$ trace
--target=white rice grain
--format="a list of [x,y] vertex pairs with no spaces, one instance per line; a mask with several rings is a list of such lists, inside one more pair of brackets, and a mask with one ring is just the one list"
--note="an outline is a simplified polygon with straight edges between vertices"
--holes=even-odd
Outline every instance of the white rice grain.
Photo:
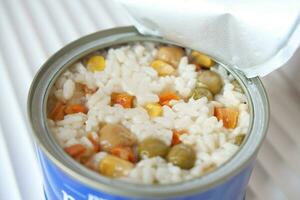
[[69,79],[64,83],[63,88],[63,95],[64,99],[68,100],[73,96],[75,89],[75,83],[70,79]]

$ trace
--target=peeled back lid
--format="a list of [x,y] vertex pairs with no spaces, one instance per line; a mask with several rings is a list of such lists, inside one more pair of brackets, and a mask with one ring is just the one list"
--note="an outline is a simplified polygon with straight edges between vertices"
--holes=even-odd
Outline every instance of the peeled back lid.
[[132,21],[138,30],[142,34],[159,36],[182,45],[205,53],[215,58],[219,61],[231,67],[237,68],[241,71],[248,77],[263,76],[271,72],[284,64],[294,53],[297,49],[300,43],[300,0],[245,0],[241,1],[229,0],[149,0],[119,0],[123,5],[131,17]]

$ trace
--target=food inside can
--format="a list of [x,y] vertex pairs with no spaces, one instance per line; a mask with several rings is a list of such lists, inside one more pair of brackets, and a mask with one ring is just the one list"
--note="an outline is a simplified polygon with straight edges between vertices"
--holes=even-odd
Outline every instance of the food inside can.
[[239,82],[223,67],[205,54],[176,46],[152,42],[134,42],[93,52],[77,61],[64,71],[56,80],[50,91],[47,104],[48,126],[60,145],[66,153],[80,163],[104,176],[133,182],[149,184],[163,184],[179,182],[199,177],[218,168],[232,157],[246,138],[250,121],[250,117],[248,99]]

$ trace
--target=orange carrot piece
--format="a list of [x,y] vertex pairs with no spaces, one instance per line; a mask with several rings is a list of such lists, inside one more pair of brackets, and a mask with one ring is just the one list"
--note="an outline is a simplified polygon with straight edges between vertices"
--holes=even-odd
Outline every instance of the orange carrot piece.
[[216,116],[218,120],[222,120],[223,122],[223,126],[226,128],[234,129],[237,125],[239,113],[237,109],[233,108],[227,108],[215,107],[214,111],[214,115]]
[[84,145],[80,144],[75,144],[73,145],[72,145],[68,147],[64,148],[65,152],[66,152],[72,157],[77,157],[82,154],[86,151],[86,147]]
[[111,96],[111,103],[112,105],[116,104],[120,104],[121,105],[125,108],[132,108],[133,106],[134,99],[135,97],[130,95],[126,93],[112,93]]
[[133,163],[137,162],[136,161],[136,158],[134,154],[133,149],[129,147],[114,147],[110,152],[111,154],[121,158],[125,160],[127,160]]
[[182,130],[178,131],[179,130],[173,130],[172,141],[171,145],[173,146],[178,144],[181,143],[180,137],[183,133],[184,134],[188,132],[186,130]]
[[48,117],[53,120],[55,121],[62,120],[64,119],[65,113],[64,111],[66,106],[65,105],[63,102],[57,101],[55,105],[51,111]]
[[84,105],[78,104],[70,104],[72,105],[67,105],[65,109],[65,113],[68,114],[81,113],[79,112],[83,113],[87,113],[87,109]]
[[95,138],[91,133],[88,133],[87,137],[91,142],[93,145],[95,153],[96,152],[100,152],[101,149],[100,146],[98,134]]
[[161,106],[165,105],[170,106],[169,103],[172,100],[179,100],[179,96],[174,92],[170,91],[166,91],[166,92],[161,93],[159,97],[159,101],[160,105],[163,105]]

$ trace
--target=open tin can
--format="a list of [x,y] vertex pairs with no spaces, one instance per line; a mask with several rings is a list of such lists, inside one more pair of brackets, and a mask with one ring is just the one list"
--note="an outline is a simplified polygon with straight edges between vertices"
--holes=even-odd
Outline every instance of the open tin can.
[[[236,154],[229,160],[216,170],[199,178],[175,184],[157,185],[143,185],[115,180],[97,175],[74,160],[69,157],[57,143],[46,122],[47,119],[46,110],[47,101],[50,89],[59,75],[67,68],[80,58],[96,50],[102,49],[135,41],[151,41],[168,44],[177,44],[158,37],[140,35],[134,27],[123,27],[97,32],[81,38],[71,43],[60,50],[56,53],[44,64],[36,75],[32,83],[28,99],[28,114],[36,144],[36,148],[44,177],[44,189],[47,200],[105,200],[118,199],[122,200],[137,199],[144,199],[209,200],[240,200],[244,198],[249,178],[254,165],[256,156],[259,148],[263,141],[267,130],[269,118],[269,106],[266,94],[262,84],[259,78],[247,78],[240,72],[221,64],[240,84],[244,90],[248,98],[251,118],[248,136]],[[214,60],[219,61],[215,57]]]

